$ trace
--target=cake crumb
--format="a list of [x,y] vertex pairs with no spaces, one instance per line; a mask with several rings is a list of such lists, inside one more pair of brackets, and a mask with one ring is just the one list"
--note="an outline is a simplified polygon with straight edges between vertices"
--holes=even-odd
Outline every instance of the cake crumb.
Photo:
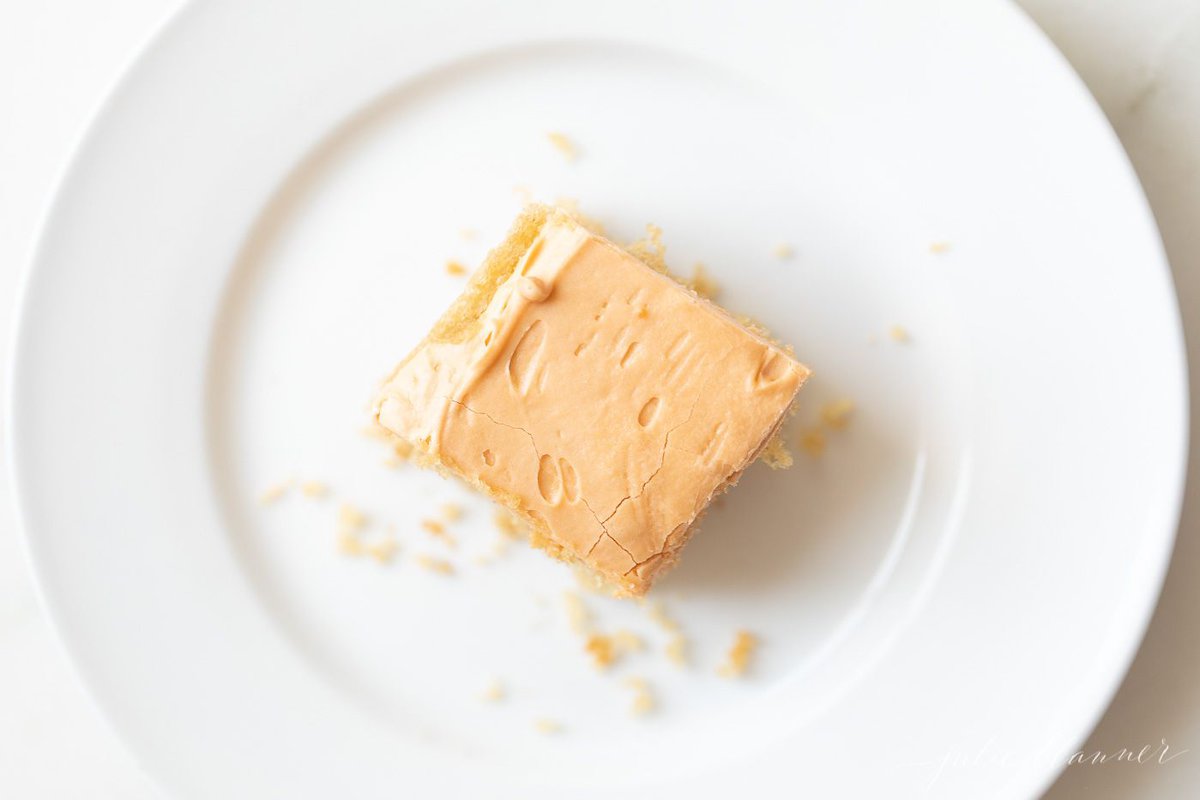
[[463,514],[462,507],[454,503],[446,503],[441,506],[440,510],[442,519],[447,522],[455,522],[462,518]]
[[772,255],[779,260],[787,260],[793,257],[794,253],[794,250],[792,246],[786,243],[779,243],[772,251]]
[[650,604],[648,613],[651,620],[654,622],[663,630],[670,633],[676,633],[680,629],[678,623],[668,613],[664,604],[660,601],[655,601]]
[[612,665],[617,657],[612,638],[602,634],[591,634],[585,641],[584,649],[592,658],[597,668],[604,669]]
[[446,529],[442,523],[436,520],[430,519],[423,519],[420,523],[421,527],[431,535],[436,538],[444,542],[449,548],[457,548],[457,541]]
[[635,633],[625,629],[613,633],[612,640],[615,649],[620,653],[642,652],[645,648],[645,644],[642,638]]
[[946,241],[935,241],[930,243],[929,248],[929,253],[937,255],[947,253],[951,248],[951,244]]
[[546,718],[540,718],[534,721],[534,728],[540,733],[547,735],[554,735],[562,732],[563,729],[561,724],[554,720]]
[[493,678],[484,689],[480,698],[487,702],[498,702],[504,699],[507,694],[505,686],[499,679]]
[[413,452],[413,445],[409,441],[393,436],[389,436],[388,440],[391,446],[391,452],[383,461],[384,465],[393,469],[397,468],[410,459]]
[[344,502],[339,508],[338,517],[338,524],[340,530],[350,533],[357,533],[367,525],[368,519],[364,514],[352,505]]
[[832,429],[839,430],[845,429],[849,423],[849,420],[855,409],[855,405],[852,400],[843,398],[826,404],[820,409],[820,417],[823,423]]
[[422,555],[417,557],[417,562],[420,567],[428,571],[443,575],[454,575],[454,566],[448,561],[425,555]]
[[734,642],[727,654],[726,661],[717,671],[721,677],[738,677],[746,673],[751,659],[758,644],[757,638],[751,632],[740,630],[736,633]]
[[509,510],[502,508],[496,511],[493,518],[494,524],[501,534],[510,539],[515,539],[519,538],[522,531],[522,526],[520,520]]
[[559,132],[549,132],[547,137],[553,147],[561,153],[568,162],[574,162],[578,157],[578,152],[574,143],[566,134]]
[[368,521],[366,516],[353,506],[344,502],[339,508],[337,520],[337,546],[340,552],[347,555],[360,556],[368,552],[367,546],[358,534],[366,527]]
[[825,449],[826,443],[825,435],[821,429],[815,427],[804,430],[800,433],[799,440],[799,446],[813,458],[821,457]]
[[658,226],[651,223],[646,223],[646,236],[629,244],[626,249],[650,267],[661,273],[667,273],[667,266],[665,260],[666,247],[662,240],[662,229]]
[[793,465],[794,460],[783,439],[780,435],[776,434],[763,449],[760,457],[771,469],[787,469]]
[[563,593],[563,598],[568,621],[572,630],[580,634],[586,634],[590,628],[591,616],[581,597],[576,592],[568,591]]
[[291,488],[292,482],[289,478],[289,480],[277,483],[270,486],[261,493],[259,497],[259,501],[261,505],[270,505],[275,503],[284,497]]
[[668,642],[665,649],[666,658],[678,667],[685,667],[688,663],[688,641],[686,637],[680,633],[675,633]]
[[302,483],[300,487],[301,492],[305,497],[312,498],[320,498],[325,497],[328,493],[328,489],[327,485],[320,481],[310,480]]
[[366,554],[379,563],[388,563],[392,561],[398,549],[398,543],[395,537],[389,536],[381,540],[365,545]]
[[687,281],[687,285],[694,291],[703,298],[711,300],[716,298],[720,292],[720,287],[708,274],[704,264],[698,262],[694,265],[692,278]]
[[359,556],[363,554],[365,550],[365,544],[354,531],[344,530],[339,530],[336,541],[338,550],[345,555],[355,556]]
[[454,260],[450,260],[445,263],[445,271],[448,275],[458,277],[464,276],[468,274],[468,269],[461,263]]
[[894,341],[900,343],[908,343],[911,339],[910,335],[906,328],[899,325],[893,325],[890,329],[888,335]]
[[644,679],[637,677],[630,677],[624,682],[626,686],[634,690],[634,694],[630,710],[633,716],[643,716],[653,711],[656,707],[655,698],[648,684]]

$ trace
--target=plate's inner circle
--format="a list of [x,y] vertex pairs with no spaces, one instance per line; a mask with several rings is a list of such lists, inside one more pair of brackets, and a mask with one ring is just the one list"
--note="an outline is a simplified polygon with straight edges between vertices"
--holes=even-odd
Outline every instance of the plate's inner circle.
[[[551,718],[571,734],[553,740],[572,769],[603,769],[602,752],[623,760],[629,776],[752,750],[812,718],[869,665],[878,648],[900,629],[932,574],[963,492],[961,336],[943,292],[918,269],[880,270],[913,252],[913,231],[925,229],[885,166],[846,146],[795,104],[715,67],[653,51],[579,45],[522,49],[455,64],[402,86],[336,129],[293,173],[260,216],[229,282],[214,336],[209,373],[211,465],[235,551],[259,597],[305,658],[351,701],[386,719],[397,733],[477,757],[518,755],[543,736],[532,721]],[[633,241],[650,221],[661,226],[671,267],[686,276],[699,260],[722,287],[720,302],[763,323],[815,370],[788,433],[797,464],[785,472],[756,465],[706,519],[679,567],[656,591],[688,641],[688,665],[681,668],[663,655],[673,636],[635,604],[585,596],[598,631],[632,630],[649,645],[603,673],[592,667],[562,605],[575,582],[568,569],[520,545],[498,556],[490,506],[449,481],[410,466],[385,467],[386,447],[361,435],[374,383],[418,341],[463,283],[443,269],[451,259],[474,267],[526,198],[573,201],[618,241]],[[336,530],[342,502],[367,514],[366,540],[396,539],[400,548],[390,564],[338,553]],[[763,641],[750,677],[732,682],[715,674],[736,630],[745,628]],[[801,433],[819,427],[820,406],[845,397],[857,406],[846,430],[822,429],[825,451],[816,457],[796,446]],[[449,501],[466,509],[451,549],[419,527]],[[627,678],[652,684],[658,710],[634,719]],[[572,138],[578,157],[570,161],[547,140],[552,131]],[[423,555],[452,562],[452,577],[419,568]],[[328,484],[328,496],[307,498],[297,487],[306,480]],[[263,504],[264,490],[291,480],[294,488],[276,502]],[[493,680],[506,687],[503,703],[480,701]],[[919,348],[888,336],[902,322]],[[762,715],[762,708],[785,704],[789,715]],[[784,261],[775,254],[781,244],[796,252]]]

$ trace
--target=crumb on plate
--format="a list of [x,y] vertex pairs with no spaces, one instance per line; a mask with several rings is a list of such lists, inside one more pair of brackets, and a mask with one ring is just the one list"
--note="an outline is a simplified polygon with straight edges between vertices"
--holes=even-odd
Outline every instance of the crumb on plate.
[[786,260],[791,258],[794,254],[794,250],[792,246],[786,243],[779,243],[772,251],[772,255],[779,260]]
[[366,554],[379,563],[389,563],[394,557],[399,547],[396,538],[392,536],[388,536],[385,538],[365,545]]
[[567,591],[563,596],[568,622],[575,633],[586,634],[590,628],[591,620],[590,612],[577,592]]
[[497,678],[492,678],[484,689],[480,698],[487,702],[498,702],[504,699],[507,695],[506,688],[502,682]]
[[455,260],[450,260],[445,263],[445,271],[448,275],[458,277],[464,276],[468,274],[468,269],[461,263]]
[[328,488],[326,484],[320,481],[310,480],[302,483],[300,487],[301,492],[305,497],[312,498],[320,498],[328,495]]
[[653,711],[656,706],[655,698],[648,683],[644,679],[637,677],[630,677],[624,682],[626,686],[634,690],[634,694],[630,710],[631,714],[635,716],[643,716]]
[[423,519],[420,523],[421,527],[431,535],[443,541],[448,547],[457,548],[457,541],[446,529],[442,523],[436,520],[430,519]]
[[578,152],[574,143],[566,134],[559,132],[549,132],[547,137],[553,147],[561,153],[568,162],[574,162],[578,157]]
[[419,566],[427,571],[443,575],[453,575],[455,570],[452,564],[446,560],[433,557],[426,555],[421,555],[417,557],[417,562]]
[[675,633],[679,631],[680,627],[677,621],[669,615],[664,604],[660,601],[656,600],[649,604],[648,610],[648,614],[651,620],[663,630],[669,633]]
[[889,329],[888,336],[894,341],[900,343],[908,343],[911,339],[910,335],[906,328],[900,325],[894,325]]
[[341,531],[355,534],[362,530],[367,524],[368,519],[365,514],[349,503],[344,503],[339,507],[338,516],[338,526]]
[[951,249],[951,244],[946,241],[935,241],[930,243],[929,248],[929,252],[933,254],[943,254],[947,252]]
[[600,669],[607,668],[618,658],[611,637],[595,633],[588,636],[585,642],[584,649],[591,656],[596,667]]
[[612,641],[615,648],[618,652],[625,653],[640,652],[645,649],[645,644],[642,638],[638,634],[626,629],[622,629],[615,632],[612,637]]
[[801,448],[812,457],[816,458],[822,455],[826,446],[826,441],[824,432],[820,428],[814,427],[801,431],[798,441]]
[[387,442],[390,446],[390,453],[383,459],[383,464],[390,468],[397,468],[411,457],[414,448],[411,443],[393,435],[390,431],[377,424],[364,428],[363,433],[371,438]]
[[353,531],[342,530],[338,532],[336,540],[338,551],[346,555],[355,556],[359,556],[363,554],[365,550],[365,545],[361,538]]
[[745,630],[739,630],[735,635],[734,642],[727,653],[725,663],[718,668],[718,675],[725,677],[737,677],[743,675],[749,667],[751,659],[758,644],[757,636]]
[[763,449],[759,458],[772,469],[788,469],[793,465],[794,459],[781,435],[775,435]]
[[546,718],[540,718],[534,721],[534,728],[540,733],[550,735],[561,733],[563,729],[562,725],[558,722],[554,720]]
[[668,641],[665,650],[665,655],[675,666],[682,667],[686,666],[688,662],[688,640],[682,633],[675,633]]
[[820,417],[823,423],[832,429],[841,430],[846,428],[855,409],[855,403],[846,397],[826,404],[820,410]]
[[289,479],[272,485],[265,489],[259,496],[259,501],[261,505],[269,505],[273,504],[285,496],[291,487],[293,481]]
[[506,537],[510,539],[516,539],[520,537],[523,527],[519,519],[510,511],[504,507],[496,510],[493,520],[496,528]]

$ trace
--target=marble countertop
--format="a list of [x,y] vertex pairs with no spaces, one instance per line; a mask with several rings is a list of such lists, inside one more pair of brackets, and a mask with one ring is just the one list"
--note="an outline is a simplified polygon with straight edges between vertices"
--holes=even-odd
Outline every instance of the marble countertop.
[[[1065,54],[1099,102],[1129,153],[1157,218],[1176,281],[1187,337],[1194,344],[1200,334],[1200,0],[1019,0],[1021,4]],[[8,6],[0,33],[0,221],[0,327],[7,345],[19,268],[27,259],[36,224],[70,151],[114,77],[179,0],[44,0]],[[88,704],[40,609],[15,529],[7,473],[0,467],[0,797],[147,799],[161,796]],[[1134,665],[1084,750],[1110,753],[1166,743],[1180,756],[1166,764],[1121,762],[1068,767],[1047,797],[1054,800],[1131,798],[1166,800],[1200,795],[1200,483],[1193,479],[1186,492],[1180,534],[1161,601]],[[1189,359],[1193,375],[1200,375],[1200,351],[1194,345]],[[1194,438],[1189,461],[1197,467],[1200,451]]]

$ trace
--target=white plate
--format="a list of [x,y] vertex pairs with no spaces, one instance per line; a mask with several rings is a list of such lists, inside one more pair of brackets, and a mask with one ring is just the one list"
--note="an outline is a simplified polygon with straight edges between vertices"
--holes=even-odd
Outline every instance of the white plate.
[[[45,600],[87,685],[122,736],[164,786],[194,797],[531,797],[794,796],[1032,796],[1048,783],[1101,712],[1136,648],[1169,555],[1180,492],[1186,426],[1182,350],[1176,305],[1150,215],[1121,149],[1076,78],[1024,17],[1004,3],[594,3],[230,2],[195,3],[165,29],[109,99],[66,176],[26,285],[15,354],[9,428],[21,513]],[[517,210],[516,185],[546,199],[571,195],[621,239],[659,223],[677,267],[704,259],[731,308],[761,319],[817,370],[799,417],[810,422],[821,402],[848,395],[860,406],[848,431],[830,434],[827,454],[780,473],[756,467],[709,521],[661,592],[693,643],[692,668],[678,672],[661,655],[664,637],[635,605],[590,600],[600,625],[638,629],[655,647],[601,676],[588,665],[559,605],[571,576],[537,553],[520,551],[488,567],[473,562],[495,539],[486,507],[432,474],[382,468],[380,446],[357,435],[373,384],[418,338],[461,284],[441,271],[447,257],[475,261]],[[387,567],[335,553],[333,516],[341,498],[398,527],[403,552]],[[416,525],[448,499],[469,504],[453,579],[418,570],[416,556],[440,550]],[[737,627],[755,630],[765,643],[746,681],[720,680],[713,671]],[[328,481],[335,498],[257,503],[264,487],[292,475]],[[625,676],[649,678],[662,704],[655,716],[631,719]],[[556,129],[577,140],[582,157],[569,164],[545,140]],[[493,675],[506,681],[510,697],[491,706],[476,697]],[[563,723],[557,737],[533,729],[542,716]],[[783,241],[797,248],[791,261],[771,257]],[[887,337],[897,323],[911,332],[908,344]]]

